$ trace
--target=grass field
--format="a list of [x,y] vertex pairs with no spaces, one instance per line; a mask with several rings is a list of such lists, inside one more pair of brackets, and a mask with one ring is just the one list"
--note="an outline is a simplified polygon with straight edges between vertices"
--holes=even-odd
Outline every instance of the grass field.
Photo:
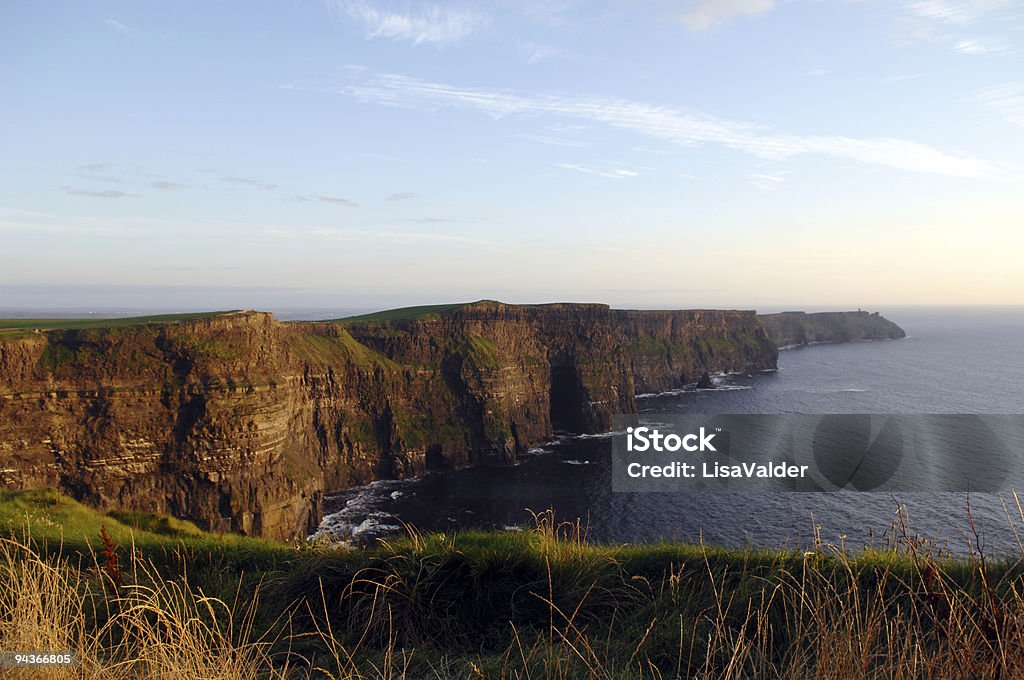
[[332,321],[346,322],[381,321],[412,320],[435,317],[443,312],[461,307],[468,303],[455,303],[451,304],[445,304],[416,306],[386,310],[338,319]]
[[48,490],[0,494],[0,605],[0,650],[76,650],[82,663],[76,671],[58,670],[37,677],[132,678],[488,678],[505,679],[730,678],[824,679],[871,678],[1017,678],[1024,672],[1024,581],[1017,561],[992,562],[980,554],[959,562],[943,558],[900,522],[891,547],[852,555],[823,545],[806,552],[722,549],[674,543],[640,546],[590,545],[579,523],[560,523],[548,512],[537,514],[535,530],[421,535],[413,531],[405,538],[364,550],[325,544],[292,546],[247,538],[205,534],[189,524],[152,515],[95,512]]
[[22,337],[38,330],[86,329],[91,328],[113,328],[149,324],[168,324],[201,319],[236,313],[241,310],[226,311],[168,314],[133,317],[93,318],[16,318],[0,319],[0,339],[7,337]]

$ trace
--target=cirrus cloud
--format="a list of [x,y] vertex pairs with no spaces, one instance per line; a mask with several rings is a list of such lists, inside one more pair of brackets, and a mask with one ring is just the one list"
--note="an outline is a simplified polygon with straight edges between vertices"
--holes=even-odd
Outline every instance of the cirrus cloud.
[[693,31],[702,31],[735,18],[757,14],[772,10],[775,6],[775,0],[704,0],[680,17],[683,24]]
[[571,96],[551,94],[530,94],[513,90],[464,87],[426,81],[395,74],[374,74],[361,82],[339,86],[326,86],[310,83],[295,83],[283,86],[287,89],[329,92],[380,105],[431,110],[454,108],[477,110],[496,119],[515,116],[532,117],[547,115],[601,124],[639,134],[682,147],[716,144],[764,159],[781,160],[803,155],[819,155],[923,173],[965,177],[981,177],[995,174],[994,168],[984,160],[947,153],[922,143],[891,137],[852,137],[840,135],[802,135],[780,131],[753,123],[720,118],[700,112],[606,96]]
[[364,29],[368,39],[383,38],[395,41],[407,41],[417,45],[427,43],[439,46],[457,42],[471,35],[487,22],[486,16],[473,10],[445,5],[423,5],[416,11],[403,11],[397,8],[387,9],[380,3],[371,3],[360,0],[331,0],[328,4],[335,12],[360,24]]

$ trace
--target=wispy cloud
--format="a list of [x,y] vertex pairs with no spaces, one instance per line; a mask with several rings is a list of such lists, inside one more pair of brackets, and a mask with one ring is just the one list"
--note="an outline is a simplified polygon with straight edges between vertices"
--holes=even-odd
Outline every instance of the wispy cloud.
[[534,134],[530,133],[522,133],[515,135],[519,138],[528,141],[549,145],[556,146],[580,148],[585,148],[591,146],[587,143],[582,141]]
[[1016,81],[984,89],[975,94],[975,100],[986,108],[994,112],[1008,122],[1024,127],[1024,81]]
[[329,0],[328,5],[338,13],[360,23],[365,29],[367,39],[382,38],[398,41],[408,41],[416,45],[427,43],[439,46],[457,42],[469,36],[487,23],[487,16],[467,8],[459,8],[449,5],[421,5],[415,12],[384,8],[385,3],[372,3],[361,0]]
[[519,51],[526,57],[528,64],[534,64],[554,58],[568,58],[571,56],[569,52],[559,47],[527,41],[520,41],[518,44]]
[[315,198],[321,202],[347,207],[359,207],[359,204],[345,198],[323,195],[319,195]]
[[118,184],[125,184],[127,180],[122,177],[110,175],[116,170],[115,165],[108,163],[90,163],[78,165],[74,174],[75,176],[95,182],[100,182]]
[[220,178],[225,182],[234,184],[238,184],[255,188],[266,191],[272,191],[277,189],[278,185],[266,182],[257,178],[252,178],[233,176],[224,176]]
[[102,175],[94,173],[80,173],[74,173],[75,176],[94,182],[110,183],[122,185],[129,183],[125,178],[108,175]]
[[151,182],[151,186],[157,189],[164,190],[177,190],[189,188],[189,185],[168,181],[155,181]]
[[306,195],[293,195],[284,199],[285,200],[291,202],[307,203],[312,202],[321,202],[346,207],[356,208],[361,207],[360,204],[345,198],[326,195],[304,196]]
[[915,0],[908,3],[903,3],[909,12],[915,15],[934,22],[953,25],[966,25],[974,19],[974,7],[977,3],[969,2],[961,2],[954,0]]
[[638,176],[638,172],[629,169],[606,167],[597,167],[579,164],[563,163],[557,163],[556,166],[561,168],[568,169],[583,173],[607,178],[620,179]]
[[661,156],[669,156],[677,154],[679,150],[662,148],[654,148],[635,146],[629,149],[636,152]]
[[775,189],[781,184],[785,182],[789,171],[780,171],[772,173],[754,173],[750,175],[750,180],[753,185],[759,189],[764,190],[771,190]]
[[910,42],[928,42],[944,46],[959,53],[969,55],[981,55],[1011,51],[1005,31],[1022,29],[1020,6],[1017,0],[887,0],[876,4],[900,15],[907,28],[905,39]]
[[336,93],[365,102],[392,106],[435,110],[447,107],[477,110],[497,119],[513,116],[535,116],[543,114],[599,123],[640,134],[683,147],[716,144],[765,159],[780,160],[802,155],[821,155],[915,172],[967,177],[978,177],[994,174],[992,166],[983,160],[949,154],[918,142],[888,137],[862,138],[843,136],[802,135],[782,132],[751,123],[718,118],[699,112],[678,110],[670,107],[600,96],[532,95],[511,90],[461,87],[419,80],[399,75],[377,74],[362,82],[335,87],[296,83],[282,87]]
[[892,84],[922,79],[924,74],[918,73],[909,73],[907,74],[903,74],[891,76],[884,78],[884,82]]
[[699,2],[679,18],[692,31],[702,31],[739,17],[752,15],[768,11],[775,7],[775,0],[704,0]]
[[976,55],[1004,52],[1008,50],[1007,44],[1002,39],[988,37],[986,38],[981,38],[958,40],[951,45],[952,49],[963,54]]
[[410,200],[417,198],[417,194],[413,192],[397,192],[389,195],[386,200],[394,202]]
[[100,198],[113,198],[138,197],[140,195],[111,189],[103,190],[90,190],[67,186],[60,186],[61,190],[70,195],[86,196]]
[[126,25],[114,19],[106,19],[104,23],[113,30],[122,35],[129,38],[134,39],[137,37],[134,31]]

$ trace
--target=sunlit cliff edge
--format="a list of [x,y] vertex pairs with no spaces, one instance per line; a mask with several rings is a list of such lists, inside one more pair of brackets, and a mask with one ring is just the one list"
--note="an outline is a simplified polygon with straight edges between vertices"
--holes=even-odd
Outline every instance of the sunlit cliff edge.
[[55,487],[95,507],[157,512],[192,520],[204,528],[280,538],[303,536],[320,521],[323,494],[382,478],[411,476],[432,469],[512,463],[518,454],[552,437],[555,429],[584,433],[607,430],[612,414],[636,411],[635,394],[678,388],[695,382],[703,372],[757,371],[776,367],[777,347],[753,311],[694,310],[658,311],[614,310],[599,304],[510,305],[483,300],[477,303],[418,308],[325,322],[278,322],[270,314],[254,311],[85,323],[0,323],[0,486],[17,489]]

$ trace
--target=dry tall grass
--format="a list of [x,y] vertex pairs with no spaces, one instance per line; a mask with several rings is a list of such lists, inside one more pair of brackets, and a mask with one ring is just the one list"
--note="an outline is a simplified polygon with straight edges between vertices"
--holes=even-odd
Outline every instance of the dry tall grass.
[[[187,573],[165,576],[136,558],[129,573],[112,572],[98,553],[90,564],[73,564],[65,557],[40,553],[30,540],[0,539],[0,650],[75,651],[79,659],[76,668],[6,669],[3,677],[118,679],[127,678],[179,678],[185,680],[329,678],[337,680],[417,680],[421,678],[468,678],[502,680],[664,678],[818,680],[861,678],[901,680],[1024,679],[1024,580],[1016,564],[993,566],[982,552],[967,561],[949,562],[899,525],[899,551],[872,561],[821,546],[778,568],[757,570],[741,557],[724,561],[706,549],[693,552],[696,565],[676,564],[656,580],[624,572],[614,549],[590,549],[580,523],[558,523],[550,513],[540,513],[533,539],[546,581],[512,587],[520,602],[535,602],[531,620],[504,620],[505,647],[497,650],[453,630],[467,603],[443,599],[432,583],[451,558],[466,559],[454,537],[413,537],[376,563],[356,572],[336,594],[327,594],[322,580],[315,593],[290,601],[257,601],[262,589],[240,591],[230,604],[190,585]],[[272,625],[255,624],[260,607],[281,614]],[[469,571],[458,571],[443,578],[465,578]]]
[[139,563],[129,585],[119,585],[97,561],[88,568],[70,565],[59,556],[44,558],[30,540],[0,539],[0,650],[77,653],[76,667],[9,668],[0,671],[6,677],[110,679],[139,678],[198,680],[224,680],[287,677],[287,666],[275,669],[268,655],[269,642],[253,641],[251,623],[256,601],[240,612],[229,608],[221,601],[191,589],[185,576],[179,580],[164,579]]

